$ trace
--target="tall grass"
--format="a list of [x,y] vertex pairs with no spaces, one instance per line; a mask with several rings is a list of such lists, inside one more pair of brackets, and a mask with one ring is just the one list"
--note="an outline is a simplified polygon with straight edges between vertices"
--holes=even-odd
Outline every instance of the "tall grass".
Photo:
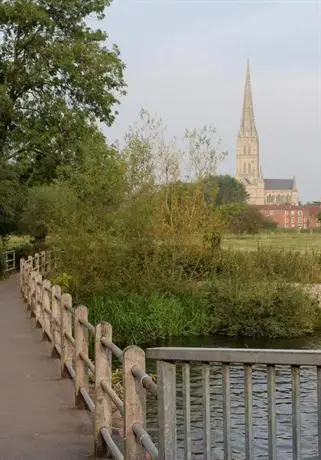
[[88,304],[89,308],[89,319],[94,323],[106,321],[113,325],[113,336],[116,341],[131,343],[146,343],[155,340],[155,339],[181,335],[206,334],[210,333],[210,325],[208,320],[210,312],[208,306],[201,297],[192,292],[186,293],[179,295],[156,293],[146,293],[145,295],[129,293],[109,298],[101,296],[92,296],[89,300]]
[[90,319],[94,324],[105,320],[113,325],[114,340],[124,343],[137,343],[142,344],[162,338],[189,335],[220,334],[234,336],[270,337],[274,338],[299,336],[311,332],[316,328],[320,327],[320,309],[317,303],[309,294],[299,287],[288,286],[281,283],[241,282],[235,279],[220,279],[216,278],[198,285],[195,291],[186,292],[182,294],[174,293],[169,294],[153,293],[143,295],[130,293],[112,297],[93,296],[88,302]]

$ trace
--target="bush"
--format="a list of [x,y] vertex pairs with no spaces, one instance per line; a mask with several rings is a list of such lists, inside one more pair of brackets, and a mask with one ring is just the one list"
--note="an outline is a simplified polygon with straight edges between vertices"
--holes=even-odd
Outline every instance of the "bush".
[[221,210],[222,215],[225,219],[228,230],[236,234],[256,234],[264,230],[272,230],[277,227],[276,223],[269,218],[263,216],[260,212],[256,207],[244,204],[239,204],[235,203],[222,206],[220,210]]
[[105,320],[113,325],[115,341],[122,344],[134,343],[145,344],[163,338],[187,335],[219,334],[233,336],[244,336],[278,338],[287,338],[310,333],[321,325],[321,314],[318,302],[305,291],[299,287],[278,282],[268,283],[250,282],[244,283],[232,278],[226,279],[215,278],[210,281],[196,284],[193,289],[189,288],[174,292],[147,292],[139,294],[122,292],[107,297],[101,296],[93,296],[88,299],[89,319],[95,324]]
[[216,280],[208,287],[208,298],[212,333],[234,336],[265,336],[270,338],[299,336],[311,332],[320,325],[320,309],[317,301],[301,288],[292,286],[282,283],[240,283],[233,279],[225,280]]

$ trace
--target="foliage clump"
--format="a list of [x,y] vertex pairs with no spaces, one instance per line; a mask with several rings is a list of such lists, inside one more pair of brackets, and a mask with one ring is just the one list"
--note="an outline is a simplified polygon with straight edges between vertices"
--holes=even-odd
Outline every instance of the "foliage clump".
[[233,279],[221,279],[212,283],[209,290],[209,306],[211,326],[211,332],[221,334],[233,336],[248,336],[277,338],[282,337],[293,337],[313,332],[316,326],[320,326],[320,307],[317,301],[312,299],[310,295],[301,288],[280,282],[254,282],[240,283]]

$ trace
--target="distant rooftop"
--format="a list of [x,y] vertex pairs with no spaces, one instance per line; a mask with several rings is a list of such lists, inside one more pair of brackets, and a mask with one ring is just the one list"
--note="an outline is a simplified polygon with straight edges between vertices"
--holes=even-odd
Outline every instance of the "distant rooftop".
[[265,190],[290,190],[295,188],[295,182],[293,178],[291,179],[264,179],[264,186]]

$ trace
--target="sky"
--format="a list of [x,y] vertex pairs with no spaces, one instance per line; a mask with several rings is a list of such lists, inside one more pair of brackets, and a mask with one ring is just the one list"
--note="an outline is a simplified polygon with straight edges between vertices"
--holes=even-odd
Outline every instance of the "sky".
[[163,119],[170,135],[182,137],[186,128],[200,128],[205,124],[215,126],[222,141],[222,149],[228,151],[227,159],[220,164],[219,173],[234,175],[236,166],[236,140],[241,118],[246,61],[250,59],[256,125],[259,134],[261,162],[264,178],[296,178],[302,202],[321,199],[321,0],[279,1],[156,0],[115,0],[106,11],[106,17],[100,27],[107,31],[110,42],[119,46],[126,68],[127,95],[122,99],[115,125],[105,131],[110,141],[122,139],[129,126],[135,123],[142,107]]

